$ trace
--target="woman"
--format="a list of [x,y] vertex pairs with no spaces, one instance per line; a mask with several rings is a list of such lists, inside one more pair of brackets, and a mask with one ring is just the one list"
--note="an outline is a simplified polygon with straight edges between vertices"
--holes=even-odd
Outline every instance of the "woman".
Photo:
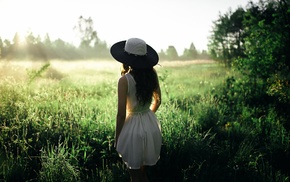
[[126,41],[116,42],[111,48],[111,54],[115,59],[123,64],[122,76],[118,82],[118,108],[116,120],[116,130],[115,145],[117,151],[129,169],[130,175],[132,181],[148,181],[145,169],[145,166],[151,166],[156,164],[159,159],[162,140],[161,135],[161,127],[159,122],[156,117],[155,113],[158,109],[161,103],[161,93],[157,74],[153,67],[158,63],[159,58],[157,52],[150,46],[146,44],[143,40],[136,38],[131,38]]

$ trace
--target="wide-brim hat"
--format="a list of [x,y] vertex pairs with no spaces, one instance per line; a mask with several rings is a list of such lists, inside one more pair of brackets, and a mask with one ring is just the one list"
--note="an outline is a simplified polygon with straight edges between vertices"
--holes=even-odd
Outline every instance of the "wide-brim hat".
[[158,62],[159,61],[159,57],[156,51],[149,45],[143,40],[138,38],[130,38],[130,39],[122,41],[116,43],[111,47],[110,52],[113,57],[113,58],[122,63],[134,68],[149,68],[155,66]]

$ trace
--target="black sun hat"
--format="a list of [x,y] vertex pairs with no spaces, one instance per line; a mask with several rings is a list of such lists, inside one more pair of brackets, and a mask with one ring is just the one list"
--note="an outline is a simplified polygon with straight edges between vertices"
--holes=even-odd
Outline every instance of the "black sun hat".
[[122,41],[116,43],[111,47],[110,52],[113,57],[113,58],[122,63],[132,67],[135,68],[149,68],[154,66],[158,63],[159,59],[157,52],[143,40],[138,38],[130,38],[130,39]]

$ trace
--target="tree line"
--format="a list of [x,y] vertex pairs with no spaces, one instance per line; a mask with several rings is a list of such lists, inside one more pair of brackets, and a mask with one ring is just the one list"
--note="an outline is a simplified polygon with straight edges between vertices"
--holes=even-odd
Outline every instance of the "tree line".
[[290,102],[290,0],[261,0],[257,3],[249,2],[245,8],[240,7],[233,11],[231,10],[224,14],[220,14],[218,19],[214,23],[213,28],[208,47],[210,54],[215,60],[219,61],[229,68],[233,68],[243,76],[238,86],[235,78],[227,81],[236,83],[235,87],[237,87],[244,96],[242,102],[257,107],[274,109],[281,117],[279,122],[282,122],[289,132],[290,126],[290,116],[289,112]]
[[[289,177],[285,178],[289,180],[290,144],[289,146],[290,115],[289,111],[290,105],[290,0],[261,0],[257,3],[249,2],[245,8],[240,7],[233,11],[231,10],[224,14],[220,14],[218,19],[214,23],[208,47],[210,53],[213,58],[235,72],[235,76],[228,77],[223,83],[222,94],[215,94],[216,100],[222,101],[224,110],[223,117],[226,117],[228,122],[235,121],[237,125],[247,130],[259,134],[254,137],[259,140],[252,139],[250,140],[255,152],[258,151],[262,157],[263,165],[269,163],[272,167],[269,173],[276,170]],[[285,181],[278,178],[276,174],[272,173],[272,181]],[[245,135],[243,138],[249,137],[251,135]],[[251,168],[251,170],[260,170],[256,168]],[[249,146],[246,150],[252,150]],[[244,164],[251,166],[249,162]]]
[[[34,35],[32,31],[28,32],[23,39],[18,32],[16,32],[12,41],[7,39],[3,40],[0,35],[0,58],[5,59],[24,59],[47,60],[53,59],[72,60],[89,59],[106,58],[110,58],[109,49],[106,41],[102,41],[98,36],[97,32],[94,28],[94,23],[91,17],[85,18],[82,16],[80,16],[77,25],[73,29],[77,32],[80,39],[80,44],[77,46],[71,43],[66,42],[59,38],[55,40],[51,40],[49,33],[42,37],[38,35]],[[161,59],[172,60],[183,60],[204,59],[208,59],[209,57],[206,51],[199,52],[195,47],[193,43],[191,43],[190,47],[184,50],[184,52],[180,57],[178,54],[174,46],[168,46],[167,50],[163,51],[162,49],[159,54]]]

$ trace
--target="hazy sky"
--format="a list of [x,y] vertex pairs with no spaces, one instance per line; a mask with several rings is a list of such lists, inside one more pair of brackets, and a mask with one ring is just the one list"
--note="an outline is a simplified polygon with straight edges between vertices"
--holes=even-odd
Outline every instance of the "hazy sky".
[[227,12],[231,6],[233,11],[240,6],[245,7],[250,0],[0,0],[0,38],[5,38],[12,39],[16,32],[23,34],[30,30],[36,35],[44,36],[46,32],[50,35],[51,39],[60,38],[68,42],[73,43],[77,39],[76,33],[73,29],[81,15],[86,18],[91,17],[94,22],[94,26],[99,38],[107,42],[109,46],[115,42],[133,37],[138,37],[143,39],[149,44],[159,51],[162,49],[166,50],[169,45],[174,45],[178,52],[182,53],[185,48],[189,48],[192,41],[198,50],[207,49],[208,38],[214,20],[218,19],[219,11],[223,14]]

